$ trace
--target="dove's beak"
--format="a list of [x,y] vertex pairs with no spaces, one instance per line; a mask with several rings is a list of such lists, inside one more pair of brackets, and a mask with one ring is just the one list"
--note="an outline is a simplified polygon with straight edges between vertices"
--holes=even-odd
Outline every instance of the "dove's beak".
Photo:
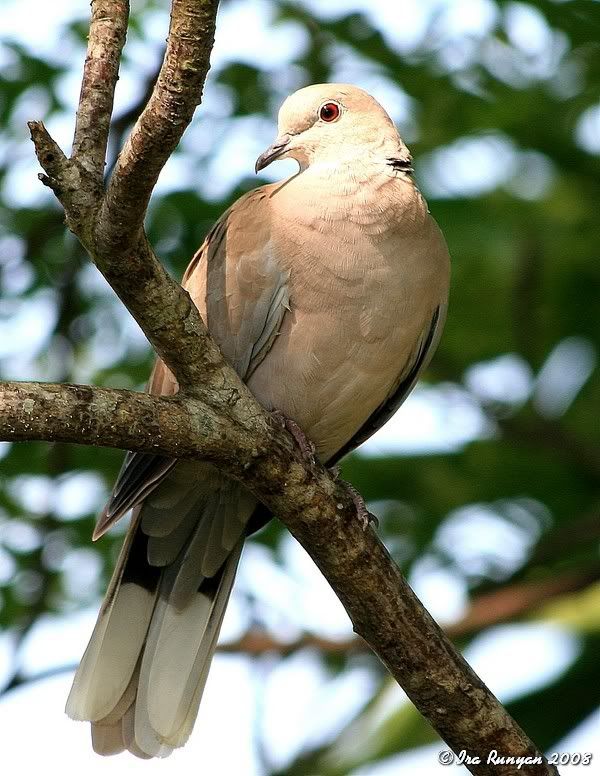
[[292,135],[284,134],[276,138],[272,145],[261,154],[256,161],[255,168],[256,173],[265,168],[275,160],[279,158],[288,150]]

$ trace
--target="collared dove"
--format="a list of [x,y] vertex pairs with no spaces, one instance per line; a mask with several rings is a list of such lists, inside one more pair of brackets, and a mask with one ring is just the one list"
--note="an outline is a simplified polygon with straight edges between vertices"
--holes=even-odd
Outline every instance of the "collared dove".
[[[410,154],[385,110],[368,93],[348,84],[324,84],[305,87],[286,99],[279,113],[279,136],[257,162],[257,171],[277,159],[294,158],[300,171],[284,181],[259,187],[239,199],[216,223],[188,267],[182,282],[227,358],[267,410],[277,410],[297,424],[314,444],[319,460],[331,466],[381,427],[409,394],[436,347],[445,317],[449,279],[449,259],[446,244],[413,180]],[[92,637],[76,674],[66,710],[73,719],[91,720],[93,747],[101,755],[127,750],[141,757],[165,756],[187,741],[194,723],[243,545],[258,504],[251,494],[207,464],[171,460],[152,455],[128,454],[96,531],[98,535],[133,507],[132,521]],[[178,390],[174,378],[158,360],[148,389],[153,393],[172,394]]]

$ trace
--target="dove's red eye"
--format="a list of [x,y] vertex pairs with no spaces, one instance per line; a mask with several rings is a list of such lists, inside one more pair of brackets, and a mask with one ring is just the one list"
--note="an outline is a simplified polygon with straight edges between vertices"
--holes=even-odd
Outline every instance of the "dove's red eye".
[[321,119],[326,122],[332,122],[336,120],[340,115],[340,109],[339,105],[333,102],[328,102],[321,106],[319,113]]

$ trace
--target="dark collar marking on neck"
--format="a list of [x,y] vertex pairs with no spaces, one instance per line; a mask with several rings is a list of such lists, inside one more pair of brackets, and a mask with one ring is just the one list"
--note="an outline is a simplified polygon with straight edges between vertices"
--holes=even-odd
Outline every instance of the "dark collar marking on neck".
[[392,167],[395,171],[403,172],[409,175],[411,175],[414,171],[411,158],[406,159],[396,158],[388,158],[387,161],[388,165]]

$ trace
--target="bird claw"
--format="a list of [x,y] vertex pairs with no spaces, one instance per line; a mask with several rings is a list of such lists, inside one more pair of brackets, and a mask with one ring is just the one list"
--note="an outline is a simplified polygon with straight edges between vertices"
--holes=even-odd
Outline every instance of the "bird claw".
[[275,420],[285,429],[290,433],[304,457],[311,465],[315,464],[316,460],[315,456],[316,452],[316,448],[314,444],[306,435],[297,423],[279,410],[273,410],[271,413]]
[[344,482],[344,485],[351,497],[356,510],[357,517],[364,531],[366,531],[371,524],[376,528],[379,526],[379,521],[377,517],[369,511],[363,498],[359,492],[348,482]]
[[350,496],[355,507],[357,517],[362,527],[365,532],[371,523],[376,529],[379,525],[379,520],[374,514],[369,511],[363,498],[356,488],[348,482],[341,479],[340,474],[340,467],[336,465],[330,468],[330,471],[335,480],[339,482],[346,490]]
[[[316,462],[316,448],[314,444],[306,435],[297,423],[282,412],[276,409],[270,412],[274,419],[285,429],[290,433],[305,459],[313,466]],[[355,507],[357,517],[364,531],[371,525],[379,526],[379,519],[369,511],[361,494],[349,483],[341,479],[341,470],[338,464],[328,468],[334,478],[346,489]]]

